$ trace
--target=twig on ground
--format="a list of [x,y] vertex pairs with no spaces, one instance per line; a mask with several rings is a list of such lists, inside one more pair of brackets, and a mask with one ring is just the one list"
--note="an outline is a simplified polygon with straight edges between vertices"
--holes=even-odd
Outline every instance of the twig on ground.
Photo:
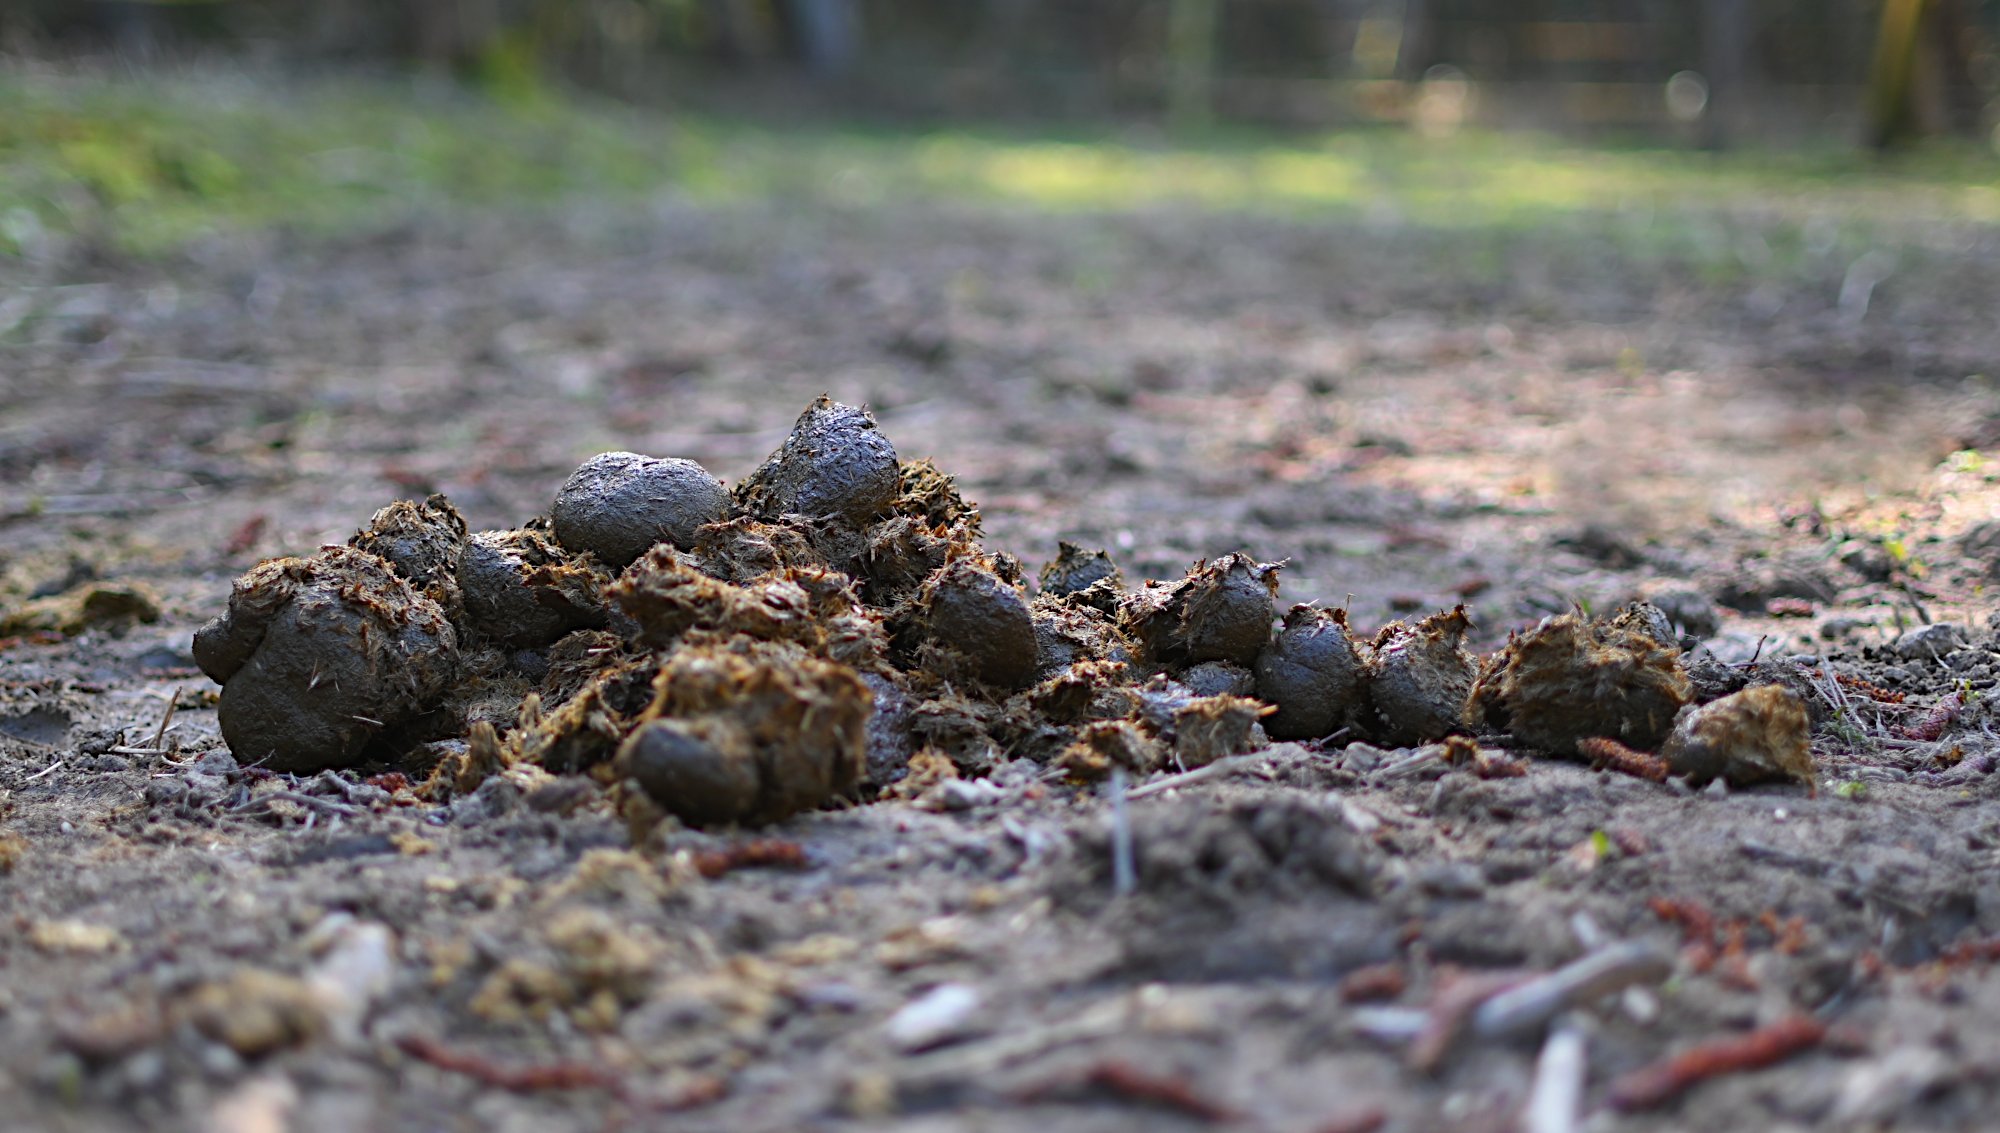
[[257,794],[244,802],[228,809],[236,814],[261,809],[271,801],[285,801],[320,810],[330,814],[347,817],[359,816],[364,812],[356,807],[326,799],[286,790],[272,790]]
[[1245,768],[1252,760],[1252,756],[1231,756],[1202,767],[1169,775],[1126,791],[1123,796],[1129,800],[1136,800],[1232,774]]
[[1613,1108],[1625,1112],[1650,1108],[1667,1102],[1693,1086],[1710,1078],[1768,1067],[1819,1044],[1826,1036],[1826,1025],[1809,1016],[1795,1016],[1742,1035],[1710,1041],[1617,1078],[1610,1086],[1606,1097]]
[[179,692],[170,690],[167,697],[168,702],[166,709],[149,745],[150,749],[163,750],[164,739],[176,712]]
[[1124,770],[1120,767],[1113,767],[1109,787],[1113,822],[1112,843],[1114,894],[1119,897],[1127,896],[1136,889],[1136,874],[1133,850],[1133,842]]
[[1058,1094],[1077,1085],[1110,1093],[1123,1100],[1169,1109],[1200,1120],[1219,1123],[1235,1120],[1238,1115],[1234,1110],[1202,1096],[1185,1079],[1155,1074],[1119,1060],[1109,1059],[1092,1064],[1078,1081],[1072,1077],[1027,1091],[1024,1098],[1033,1100]]
[[1375,770],[1371,778],[1378,782],[1411,777],[1430,767],[1445,761],[1447,749],[1444,745],[1430,745]]
[[64,760],[59,758],[50,765],[42,770],[26,777],[23,781],[23,783],[35,781],[53,772],[64,765]]
[[758,867],[796,869],[806,868],[809,863],[804,847],[799,842],[773,838],[759,838],[718,849],[694,854],[692,860],[696,872],[711,881],[737,869]]
[[599,1066],[577,1062],[561,1062],[520,1066],[503,1065],[475,1053],[454,1049],[426,1036],[406,1034],[395,1039],[396,1048],[410,1056],[442,1070],[472,1078],[485,1085],[517,1093],[528,1093],[552,1090],[603,1089],[623,1098],[627,1087],[621,1077]]
[[1578,1126],[1587,1066],[1587,1035],[1581,1027],[1566,1024],[1555,1027],[1545,1041],[1536,1065],[1531,1092],[1521,1119],[1521,1133],[1574,1133]]
[[1547,974],[1491,996],[1472,1013],[1472,1032],[1483,1037],[1498,1038],[1526,1032],[1551,1020],[1563,1012],[1636,984],[1661,982],[1672,972],[1672,959],[1651,943],[1634,940],[1602,948]]
[[1356,1110],[1335,1116],[1315,1127],[1314,1133],[1374,1133],[1387,1123],[1388,1113],[1379,1106],[1366,1106]]
[[1356,1003],[1392,1000],[1401,996],[1407,987],[1407,977],[1401,965],[1392,962],[1365,966],[1351,971],[1338,982],[1337,989],[1343,1003]]
[[1406,1053],[1406,1061],[1410,1068],[1422,1073],[1429,1073],[1437,1069],[1475,1012],[1483,1003],[1497,995],[1520,985],[1526,977],[1522,972],[1499,972],[1468,974],[1455,972],[1441,975],[1428,1009],[1429,1019]]

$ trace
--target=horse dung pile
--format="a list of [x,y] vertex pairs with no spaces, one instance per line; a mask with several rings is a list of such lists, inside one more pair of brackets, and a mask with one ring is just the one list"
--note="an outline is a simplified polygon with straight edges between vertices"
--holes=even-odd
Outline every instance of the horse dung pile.
[[941,777],[980,775],[1003,759],[1032,758],[1080,780],[1194,767],[1277,740],[1353,739],[1402,748],[1464,735],[1511,734],[1511,744],[1566,758],[1606,758],[1704,780],[1813,779],[1805,706],[1782,685],[1757,686],[1701,706],[1666,617],[1642,603],[1606,619],[1556,615],[1484,658],[1465,648],[1470,623],[1463,607],[1357,636],[1341,610],[1278,605],[1280,567],[1238,552],[1195,564],[1183,578],[1130,588],[1106,552],[1064,544],[1032,584],[1019,559],[983,547],[979,512],[929,460],[903,461],[867,411],[821,398],[807,408],[784,443],[732,490],[693,461],[615,452],[591,457],[558,490],[548,514],[513,530],[473,533],[446,498],[390,504],[344,545],[260,564],[235,582],[226,611],[196,635],[196,661],[222,687],[220,727],[238,759],[295,774],[380,762],[422,775],[432,797],[465,790],[490,774],[582,773],[692,825],[769,822],[834,802],[910,792]]

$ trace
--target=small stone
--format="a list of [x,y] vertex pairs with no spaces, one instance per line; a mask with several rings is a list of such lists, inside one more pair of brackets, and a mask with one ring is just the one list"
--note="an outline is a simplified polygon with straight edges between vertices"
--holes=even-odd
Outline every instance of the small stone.
[[900,1052],[911,1053],[934,1047],[965,1035],[982,1005],[982,997],[976,988],[963,983],[948,983],[937,986],[901,1008],[885,1023],[885,1034],[891,1046]]
[[255,1058],[311,1041],[325,1031],[327,1021],[320,996],[304,980],[261,969],[244,968],[222,981],[202,985],[188,998],[187,1015],[198,1031],[245,1058]]
[[1942,658],[1967,644],[1964,634],[1959,627],[1945,623],[1935,623],[1906,631],[1896,639],[1892,646],[1893,652],[1904,659],[1927,661]]

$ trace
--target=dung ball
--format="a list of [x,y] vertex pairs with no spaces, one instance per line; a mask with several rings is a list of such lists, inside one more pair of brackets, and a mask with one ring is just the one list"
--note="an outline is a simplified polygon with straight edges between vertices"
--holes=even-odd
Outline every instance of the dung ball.
[[1098,583],[1109,579],[1116,588],[1123,589],[1123,576],[1106,550],[1085,548],[1062,540],[1058,545],[1058,556],[1042,567],[1038,580],[1041,593],[1059,597],[1078,593]]
[[1375,739],[1398,747],[1436,740],[1463,729],[1476,663],[1463,646],[1463,636],[1472,627],[1463,605],[1434,615],[1412,626],[1397,621],[1383,628],[1374,641],[1366,667],[1368,693],[1379,728],[1371,728]]
[[771,522],[786,514],[835,518],[857,529],[885,515],[897,500],[901,484],[901,472],[895,450],[867,410],[842,404],[823,396],[808,407],[782,445],[737,486],[736,499],[745,512]]
[[337,546],[311,556],[264,562],[235,582],[227,611],[197,632],[193,651],[204,672],[224,685],[218,709],[221,732],[240,763],[262,762],[276,772],[306,773],[359,763],[376,739],[408,723],[440,701],[458,673],[457,636],[442,608],[375,554]]
[[1803,698],[1783,685],[1762,685],[1748,688],[1705,705],[1683,709],[1660,753],[1672,772],[1700,782],[1720,778],[1735,786],[1790,778],[1816,787],[1816,773],[1810,750],[1810,720]]
[[1276,740],[1306,740],[1329,735],[1354,715],[1363,701],[1363,663],[1348,635],[1344,611],[1328,611],[1305,605],[1293,606],[1271,646],[1259,656],[1255,671],[1257,696],[1277,709],[1262,721],[1266,732]]
[[740,736],[731,736],[719,744],[701,734],[687,721],[665,719],[652,721],[636,729],[621,748],[622,771],[656,801],[668,805],[671,812],[690,824],[705,825],[733,821],[755,809],[761,784],[757,763]]
[[1509,730],[1522,742],[1561,756],[1576,756],[1578,741],[1596,737],[1609,738],[1640,751],[1656,751],[1672,727],[1676,713],[1693,698],[1693,688],[1663,615],[1643,602],[1625,609],[1612,619],[1591,621],[1576,614],[1556,615],[1512,639],[1481,676],[1473,693],[1473,711]]
[[573,552],[590,552],[614,571],[622,569],[654,545],[664,542],[684,550],[692,547],[700,527],[726,518],[730,498],[720,482],[694,461],[675,458],[654,458],[628,452],[606,452],[590,458],[573,473],[558,492],[550,514],[556,540]]
[[574,629],[602,627],[606,621],[603,591],[612,579],[593,556],[570,553],[543,530],[529,529],[477,533],[467,540],[456,571],[468,622],[481,634],[513,649],[539,649]]
[[1270,641],[1275,611],[1278,565],[1259,563],[1245,554],[1235,553],[1210,562],[1198,562],[1184,578],[1168,585],[1152,585],[1127,597],[1120,607],[1120,624],[1144,645],[1154,661],[1181,666],[1221,660],[1249,668]]
[[1017,691],[1034,683],[1039,666],[1036,626],[1023,593],[975,561],[964,559],[947,564],[927,580],[915,603],[915,621],[923,640],[963,659],[972,677],[997,688]]

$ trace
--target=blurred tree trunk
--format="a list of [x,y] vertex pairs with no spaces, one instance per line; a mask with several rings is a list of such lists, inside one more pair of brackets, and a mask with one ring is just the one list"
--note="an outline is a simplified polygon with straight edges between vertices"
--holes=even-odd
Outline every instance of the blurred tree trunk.
[[716,45],[719,53],[726,59],[742,63],[758,63],[768,60],[775,52],[773,29],[765,18],[758,0],[704,0],[704,6],[716,31]]
[[831,76],[846,73],[852,66],[860,53],[861,31],[853,0],[791,0],[790,9],[800,56],[808,68],[816,74]]
[[1751,32],[1751,4],[1746,0],[1704,0],[1702,11],[1702,66],[1708,86],[1708,99],[1703,119],[1703,147],[1713,150],[1726,149],[1734,139],[1738,117],[1746,103],[1747,61]]
[[1395,72],[1396,77],[1406,82],[1418,81],[1432,64],[1435,48],[1430,0],[1404,0],[1401,35],[1399,40]]
[[1168,87],[1167,111],[1169,123],[1176,128],[1206,126],[1213,118],[1213,65],[1219,0],[1170,0],[1167,35]]
[[1918,59],[1919,36],[1925,5],[1924,0],[1884,0],[1867,91],[1867,141],[1873,148],[1884,149],[1911,135],[1915,125],[1913,91]]
[[1928,13],[1929,45],[1937,64],[1934,70],[1938,85],[1939,111],[1943,127],[1953,133],[1975,139],[1982,136],[1985,96],[1974,74],[1973,60],[1981,52],[1980,33],[1966,0],[1931,0]]

